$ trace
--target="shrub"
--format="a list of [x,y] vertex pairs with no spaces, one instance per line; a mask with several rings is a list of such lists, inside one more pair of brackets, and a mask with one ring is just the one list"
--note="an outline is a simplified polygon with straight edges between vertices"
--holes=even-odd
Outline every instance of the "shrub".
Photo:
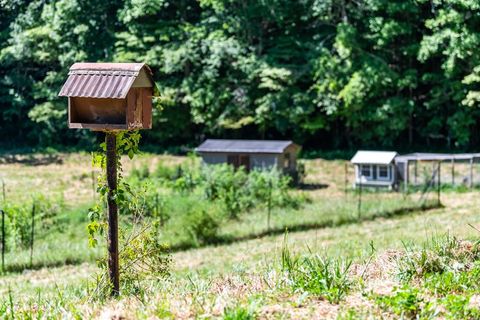
[[160,162],[157,166],[154,172],[153,176],[159,179],[167,181],[170,181],[175,179],[178,178],[179,169],[180,167],[174,168],[176,167],[166,166],[162,164],[164,163]]
[[131,171],[130,175],[133,177],[139,179],[137,180],[142,180],[146,179],[150,176],[150,172],[149,167],[145,164],[144,164],[138,169],[134,167]]
[[[159,280],[170,275],[171,257],[168,246],[159,242],[157,233],[155,229],[142,225],[138,225],[128,236],[123,233],[120,233],[119,261],[121,282],[121,293],[124,295],[134,295],[141,299],[144,295],[142,287],[142,282],[149,280]],[[111,285],[108,280],[108,258],[98,259],[98,266],[102,269],[96,278],[96,284],[94,287],[94,291],[89,293],[90,297],[102,299],[108,297],[111,291]]]
[[[32,216],[33,202],[25,202],[21,204],[14,204],[8,203],[4,204],[3,209],[5,211],[6,221],[6,233],[7,243],[6,248],[9,250],[18,247],[27,247],[31,243],[32,221]],[[58,217],[64,208],[63,198],[61,198],[56,201],[51,201],[43,196],[37,196],[34,201],[35,205],[35,234],[49,230],[60,225]]]
[[243,169],[236,170],[231,166],[225,165],[204,166],[201,172],[199,185],[203,190],[205,197],[210,200],[217,200],[222,202],[228,215],[232,218],[236,218],[240,212],[245,211],[257,205],[261,205],[275,207],[297,207],[305,200],[300,197],[294,197],[289,193],[290,177],[285,176],[275,169],[267,170],[254,170],[247,174]]
[[208,213],[205,209],[201,208],[192,208],[186,216],[186,220],[185,225],[189,233],[192,243],[197,246],[214,243],[218,238],[218,231],[220,226],[220,222],[218,217],[212,213]]

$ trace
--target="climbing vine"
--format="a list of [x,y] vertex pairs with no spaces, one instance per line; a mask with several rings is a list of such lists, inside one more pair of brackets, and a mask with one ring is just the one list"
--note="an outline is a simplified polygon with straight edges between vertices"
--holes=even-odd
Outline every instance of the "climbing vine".
[[[98,243],[97,234],[103,235],[107,227],[105,216],[105,205],[108,194],[108,189],[106,175],[106,142],[100,143],[100,150],[92,153],[92,165],[101,169],[102,174],[97,177],[97,191],[100,196],[98,203],[91,207],[88,212],[89,222],[87,226],[89,237],[89,245],[94,248]],[[119,207],[126,205],[128,206],[127,196],[136,197],[129,185],[125,180],[123,174],[123,169],[121,159],[122,155],[127,155],[131,161],[139,151],[139,143],[142,135],[137,131],[121,131],[116,134],[117,174],[117,190],[114,191],[113,198]]]
[[[120,227],[120,248],[119,252],[121,283],[123,292],[138,293],[141,287],[141,282],[150,279],[159,279],[169,274],[169,269],[171,260],[167,245],[160,243],[156,228],[152,228],[135,222],[131,231]],[[120,208],[139,216],[141,215],[141,191],[138,195],[124,178],[124,174],[121,159],[122,155],[126,155],[132,160],[139,152],[139,143],[142,135],[137,131],[121,131],[116,134],[116,141],[117,189],[113,193],[113,199]],[[109,192],[106,175],[106,143],[102,142],[98,151],[92,154],[92,165],[101,169],[102,174],[98,176],[97,191],[100,196],[98,202],[91,207],[88,212],[89,222],[87,226],[90,247],[97,246],[99,236],[105,236],[108,227],[106,216],[106,205]],[[97,278],[96,289],[91,296],[98,297],[105,297],[110,290],[111,285],[107,280],[107,258],[98,259],[98,265],[101,271]]]

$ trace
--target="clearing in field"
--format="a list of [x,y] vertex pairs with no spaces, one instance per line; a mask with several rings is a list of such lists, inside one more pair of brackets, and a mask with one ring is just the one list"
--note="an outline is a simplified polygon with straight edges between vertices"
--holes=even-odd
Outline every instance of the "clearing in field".
[[[9,157],[0,166],[1,177],[6,185],[7,238],[6,271],[0,278],[0,315],[6,318],[47,317],[109,318],[193,318],[198,317],[236,319],[276,318],[425,318],[444,317],[461,319],[478,317],[480,301],[478,290],[480,267],[477,262],[480,252],[474,239],[478,237],[479,219],[475,212],[478,202],[474,189],[444,187],[439,207],[436,193],[432,191],[423,196],[414,190],[409,194],[364,189],[360,211],[358,205],[358,193],[351,189],[352,180],[345,181],[345,160],[305,160],[307,176],[302,188],[294,188],[272,172],[247,174],[224,167],[208,170],[200,168],[197,158],[149,155],[143,155],[133,164],[124,158],[123,164],[126,181],[141,196],[120,214],[123,231],[139,235],[137,225],[148,225],[159,243],[169,245],[171,254],[162,253],[157,266],[168,266],[152,276],[142,276],[124,285],[119,299],[102,298],[97,292],[99,270],[95,262],[104,256],[104,242],[101,236],[95,249],[88,247],[87,212],[96,198],[92,185],[98,173],[91,169],[89,155],[76,153],[51,156]],[[36,207],[34,238],[30,237],[32,204]]]

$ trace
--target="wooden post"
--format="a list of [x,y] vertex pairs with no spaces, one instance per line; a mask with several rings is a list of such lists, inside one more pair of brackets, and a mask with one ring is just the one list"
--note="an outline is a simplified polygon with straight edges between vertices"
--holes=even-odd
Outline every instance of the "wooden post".
[[272,189],[272,182],[269,177],[269,185],[268,202],[268,209],[267,226],[267,231],[270,232],[270,227],[271,211],[271,207]]
[[30,268],[34,267],[33,266],[33,256],[34,238],[35,220],[35,213],[36,209],[35,202],[34,202],[32,207],[31,220],[31,232],[30,251]]
[[108,261],[110,283],[112,287],[111,295],[116,297],[119,293],[119,267],[118,244],[118,207],[114,197],[117,190],[117,161],[116,138],[116,134],[111,132],[106,132],[106,168],[108,192],[107,202],[108,208],[108,250],[109,254]]
[[2,257],[2,272],[5,272],[5,254],[6,248],[5,229],[5,211],[3,210],[1,210],[2,216],[2,228],[1,233],[2,231],[2,249],[1,253]]
[[404,185],[404,191],[406,194],[408,190],[409,178],[409,160],[406,160],[405,168],[405,172],[404,177],[405,178]]
[[451,170],[452,186],[456,185],[455,184],[455,162],[453,158],[452,157],[451,164]]
[[348,164],[349,163],[345,162],[345,168],[344,166],[345,171],[343,172],[345,172],[344,187],[344,191],[345,195],[347,195],[348,181]]
[[441,161],[439,161],[438,164],[437,175],[438,173],[437,184],[437,203],[440,204],[441,180]]
[[95,173],[93,169],[93,167],[91,173],[92,185],[92,189],[93,203],[97,202],[96,201],[96,190],[95,177]]
[[471,158],[470,161],[470,188],[473,188],[473,158]]
[[359,183],[359,193],[357,209],[358,213],[358,220],[360,220],[361,214],[361,208],[362,186],[363,185],[361,177]]

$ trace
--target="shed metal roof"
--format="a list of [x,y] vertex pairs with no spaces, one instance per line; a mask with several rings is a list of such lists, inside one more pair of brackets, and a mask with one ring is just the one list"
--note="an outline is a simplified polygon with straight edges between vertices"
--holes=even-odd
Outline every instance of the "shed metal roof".
[[396,157],[395,162],[418,161],[440,161],[457,160],[461,161],[462,160],[470,160],[480,158],[480,153],[461,153],[457,154],[435,153],[412,153],[410,154],[400,155]]
[[237,140],[215,139],[207,139],[198,147],[194,150],[201,153],[229,153],[227,152],[236,153],[268,153],[279,154],[284,152],[286,148],[292,145],[296,145],[292,141],[272,140]]
[[391,164],[397,155],[397,152],[391,151],[358,151],[350,161],[354,164],[382,164],[386,165]]
[[149,67],[143,63],[76,63],[72,65],[68,74],[69,76],[58,96],[99,98],[104,98],[125,99],[134,82],[144,68],[148,76],[153,83],[151,79],[152,73]]

